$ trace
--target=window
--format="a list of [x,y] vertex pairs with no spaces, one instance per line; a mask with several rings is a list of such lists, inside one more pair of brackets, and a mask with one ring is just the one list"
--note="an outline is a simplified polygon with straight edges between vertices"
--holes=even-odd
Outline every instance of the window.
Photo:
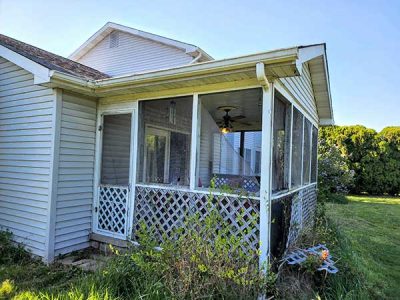
[[311,167],[311,182],[313,183],[317,181],[317,164],[318,156],[317,158],[318,150],[318,130],[317,128],[313,126],[312,131],[312,148]]
[[138,146],[139,150],[138,169],[138,182],[158,184],[189,185],[190,163],[191,130],[192,116],[192,97],[185,97],[184,98],[144,101],[140,103],[140,115],[139,141]]
[[291,176],[291,185],[293,189],[301,185],[302,167],[301,162],[302,164],[302,149],[303,127],[303,116],[300,111],[293,107],[293,122],[292,145],[292,153]]
[[303,156],[303,185],[311,183],[310,182],[310,171],[311,151],[311,128],[312,126],[310,121],[305,118],[304,121],[304,129]]
[[279,97],[275,97],[274,104],[273,136],[273,143],[272,164],[273,168],[272,179],[272,192],[276,192],[288,188],[287,176],[288,172],[287,166],[288,166],[287,162],[289,157],[288,153],[289,147],[290,125],[290,105],[286,102],[279,99]]

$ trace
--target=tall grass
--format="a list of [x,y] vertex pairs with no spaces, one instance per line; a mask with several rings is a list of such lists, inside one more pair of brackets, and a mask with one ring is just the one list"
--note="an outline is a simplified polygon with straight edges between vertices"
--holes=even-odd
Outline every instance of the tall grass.
[[[7,279],[7,295],[19,300],[46,299],[64,300],[139,299],[255,299],[260,295],[274,295],[275,274],[266,267],[261,271],[258,266],[258,249],[243,248],[245,232],[230,234],[232,225],[224,221],[218,210],[219,199],[210,195],[207,215],[188,215],[184,224],[169,237],[163,236],[160,250],[155,248],[159,243],[162,232],[157,228],[148,228],[144,225],[137,234],[141,245],[130,249],[124,253],[115,252],[115,256],[108,261],[105,267],[93,273],[84,273],[73,268],[59,267],[58,271],[54,272],[54,266],[46,266],[38,262],[19,262],[15,260],[2,266],[7,269],[5,276],[0,275],[0,283]],[[33,274],[37,274],[41,277],[40,286],[30,285],[26,277],[11,270],[17,265],[24,266]],[[57,274],[65,276],[64,284]],[[243,222],[238,215],[238,223]],[[43,281],[48,282],[47,286],[43,285]],[[76,277],[69,278],[75,272]],[[6,251],[12,251],[11,247]]]

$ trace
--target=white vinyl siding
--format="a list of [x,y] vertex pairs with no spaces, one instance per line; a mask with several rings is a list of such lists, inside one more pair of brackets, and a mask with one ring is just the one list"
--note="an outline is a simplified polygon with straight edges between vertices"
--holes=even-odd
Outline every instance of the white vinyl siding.
[[46,242],[48,219],[50,168],[52,137],[52,119],[56,96],[52,89],[34,85],[33,80],[33,75],[14,64],[0,57],[0,230],[9,230],[13,233],[15,241],[24,243],[33,254],[41,256],[46,256]]
[[301,76],[289,77],[280,79],[281,81],[290,92],[303,106],[312,116],[316,120],[318,120],[317,110],[311,78],[308,63],[304,63],[302,67],[302,72]]
[[108,35],[86,54],[77,61],[81,63],[112,76],[116,76],[166,68],[184,65],[189,63],[193,58],[183,50],[156,42],[127,33],[119,32],[118,37],[118,45],[114,47],[110,47],[110,35]]
[[62,100],[60,139],[58,179],[56,210],[55,243],[55,255],[67,253],[76,250],[89,247],[89,235],[91,230],[92,212],[95,137],[96,115],[96,102],[82,96],[69,95],[64,92]]

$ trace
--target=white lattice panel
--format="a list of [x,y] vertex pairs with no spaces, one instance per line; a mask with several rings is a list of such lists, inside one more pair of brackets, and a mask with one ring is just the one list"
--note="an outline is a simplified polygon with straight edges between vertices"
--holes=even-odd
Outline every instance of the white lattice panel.
[[293,244],[298,238],[301,232],[302,228],[302,196],[303,194],[301,190],[299,193],[294,194],[291,201],[292,201],[291,206],[291,214],[289,231],[287,243],[287,247]]
[[259,192],[260,187],[255,177],[251,176],[241,176],[222,174],[214,174],[214,179],[215,187],[218,188],[225,186],[228,186],[232,188],[237,189],[238,188],[248,192]]
[[[207,205],[209,201],[209,194],[203,193],[197,193],[166,188],[159,188],[138,186],[136,189],[136,194],[134,222],[134,230],[138,230],[143,221],[150,228],[155,228],[158,232],[158,238],[162,241],[163,236],[172,237],[174,230],[183,226],[187,216],[199,212],[203,219],[209,212]],[[231,224],[230,234],[237,236],[243,233],[243,249],[257,249],[259,240],[259,201],[253,199],[241,198],[233,196],[217,196],[218,200],[215,205],[226,223]]]
[[127,187],[109,186],[100,186],[99,189],[98,213],[97,214],[97,226],[98,230],[109,233],[112,235],[119,235],[124,237],[127,233],[127,215],[128,211],[127,207],[128,199],[128,195],[129,191]]
[[316,208],[317,202],[317,193],[316,186],[314,185],[304,190],[303,189],[302,202],[302,220],[303,224],[302,224],[304,228],[310,228],[313,226]]

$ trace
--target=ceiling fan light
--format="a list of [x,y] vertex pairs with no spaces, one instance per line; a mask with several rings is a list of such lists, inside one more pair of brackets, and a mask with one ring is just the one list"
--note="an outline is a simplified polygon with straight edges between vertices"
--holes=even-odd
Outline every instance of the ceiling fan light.
[[220,128],[221,133],[223,134],[227,134],[231,132],[232,132],[232,128],[231,128],[224,126]]

